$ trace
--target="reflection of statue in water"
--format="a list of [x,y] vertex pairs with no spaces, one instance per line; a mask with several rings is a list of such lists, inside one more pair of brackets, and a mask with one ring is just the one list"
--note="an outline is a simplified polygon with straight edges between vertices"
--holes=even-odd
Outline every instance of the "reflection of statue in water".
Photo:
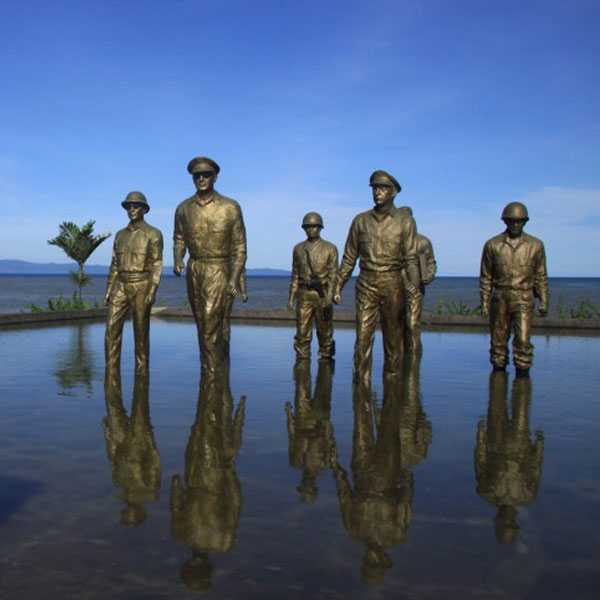
[[543,432],[537,431],[534,443],[530,440],[529,411],[531,399],[531,381],[527,378],[517,378],[513,381],[512,392],[512,418],[510,417],[507,402],[507,373],[497,370],[490,375],[490,392],[487,422],[479,421],[475,454],[475,470],[477,482],[477,493],[484,499],[497,507],[496,524],[496,536],[499,543],[511,543],[516,540],[519,530],[517,519],[519,507],[533,502],[536,497],[541,477],[544,443]]
[[[363,578],[367,583],[382,583],[387,569],[393,565],[387,549],[406,542],[411,516],[414,480],[409,468],[426,455],[428,443],[427,422],[421,410],[418,389],[418,378],[410,373],[404,381],[400,375],[388,375],[384,377],[384,399],[380,413],[375,415],[374,400],[370,388],[356,383],[353,389],[354,429],[353,434],[352,471],[354,490],[349,482],[347,473],[333,457],[332,463],[343,522],[350,535],[367,546],[361,570]],[[407,398],[399,397],[403,392]]]
[[56,378],[61,390],[61,395],[70,395],[70,390],[80,385],[84,385],[89,396],[92,391],[93,367],[92,355],[88,348],[87,339],[88,325],[78,325],[71,328],[74,335],[66,352],[59,357],[59,363],[55,373]]
[[302,480],[297,489],[303,501],[310,503],[315,501],[318,491],[316,481],[318,473],[330,467],[330,457],[335,448],[334,432],[330,419],[333,364],[326,359],[319,362],[315,393],[311,397],[311,373],[309,360],[298,360],[294,366],[295,389],[295,401],[293,411],[290,402],[286,403],[287,424],[289,440],[289,461],[291,466],[302,470]]
[[399,431],[401,462],[403,468],[410,469],[418,465],[426,458],[432,439],[432,427],[422,407],[420,388],[420,368],[421,356],[410,354],[405,356],[403,366],[404,370],[402,380],[402,395],[399,407]]
[[188,588],[198,591],[208,590],[211,585],[212,566],[209,557],[209,553],[230,551],[233,547],[242,505],[241,487],[235,469],[235,457],[240,450],[246,398],[242,397],[234,414],[233,400],[229,385],[228,366],[217,371],[214,377],[205,376],[201,378],[196,418],[191,430],[185,457],[185,471],[183,482],[179,475],[174,475],[171,484],[171,529],[174,540],[191,546],[192,556],[181,568],[181,577]]
[[138,526],[146,520],[145,504],[158,499],[161,479],[160,457],[154,438],[149,409],[148,391],[148,377],[146,373],[137,375],[135,379],[133,400],[130,417],[126,413],[122,399],[120,372],[116,370],[108,370],[105,379],[105,395],[107,415],[103,421],[105,439],[108,458],[112,464],[113,482],[120,490],[120,495],[126,504],[121,513],[121,524],[128,526]]

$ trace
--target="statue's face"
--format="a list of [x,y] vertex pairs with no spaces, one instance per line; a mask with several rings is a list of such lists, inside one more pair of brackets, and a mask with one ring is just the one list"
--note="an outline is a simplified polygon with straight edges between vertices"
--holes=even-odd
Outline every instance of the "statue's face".
[[394,186],[390,185],[381,184],[377,184],[372,186],[372,191],[373,199],[374,203],[377,208],[384,207],[390,204],[393,200],[396,194]]
[[505,218],[504,221],[506,225],[509,236],[513,238],[518,237],[521,235],[526,222],[526,219],[517,219]]
[[320,237],[320,230],[321,228],[317,225],[308,225],[304,227],[305,231],[308,239],[316,239]]
[[131,222],[137,222],[141,220],[146,210],[144,205],[135,203],[127,203],[126,208],[127,214]]
[[193,180],[196,188],[198,192],[203,193],[211,192],[214,188],[214,184],[217,178],[217,176],[215,172],[211,170],[207,170],[203,171],[198,171],[193,173]]

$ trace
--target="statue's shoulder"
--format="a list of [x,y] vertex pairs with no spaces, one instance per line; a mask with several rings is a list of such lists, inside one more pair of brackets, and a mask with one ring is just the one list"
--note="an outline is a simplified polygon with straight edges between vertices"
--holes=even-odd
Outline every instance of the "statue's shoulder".
[[413,212],[411,207],[407,206],[401,206],[396,208],[396,214],[401,217],[409,217],[407,216],[413,217]]
[[162,239],[162,232],[157,228],[144,221],[144,229],[149,237],[156,239]]
[[322,238],[321,239],[321,240],[326,248],[330,251],[336,251],[337,253],[337,247],[331,242]]
[[542,240],[538,238],[527,233],[523,232],[523,236],[526,242],[537,248],[543,248],[543,244]]
[[506,233],[502,232],[490,238],[485,242],[485,246],[488,247],[496,247],[503,243],[504,241],[505,234]]
[[293,251],[294,253],[299,252],[301,252],[304,248],[307,242],[306,243],[306,240],[296,244],[293,249]]
[[116,244],[120,237],[122,237],[127,230],[127,227],[125,227],[117,231],[114,238],[114,243]]
[[241,212],[241,208],[238,202],[232,198],[223,195],[217,192],[215,192],[216,199],[222,206],[228,209],[233,210],[237,212]]
[[192,202],[194,202],[196,195],[195,197],[195,194],[191,196],[180,202],[176,209],[176,213],[180,213],[184,211]]

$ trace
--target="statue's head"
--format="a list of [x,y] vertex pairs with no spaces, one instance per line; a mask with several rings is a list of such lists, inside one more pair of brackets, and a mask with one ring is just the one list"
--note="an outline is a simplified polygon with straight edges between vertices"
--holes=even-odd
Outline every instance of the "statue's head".
[[197,192],[204,194],[209,193],[214,189],[214,185],[217,179],[220,169],[219,165],[213,160],[207,157],[196,157],[189,162],[187,168],[188,171],[192,176]]
[[385,171],[381,170],[375,170],[370,177],[369,184],[372,189],[373,199],[376,208],[383,208],[390,205],[393,201],[396,195],[401,191],[401,187],[399,183],[392,175]]

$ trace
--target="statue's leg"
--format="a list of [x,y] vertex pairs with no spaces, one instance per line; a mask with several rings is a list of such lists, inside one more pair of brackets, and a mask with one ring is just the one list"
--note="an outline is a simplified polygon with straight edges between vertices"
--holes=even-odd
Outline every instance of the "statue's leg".
[[505,368],[508,361],[508,351],[507,347],[510,330],[510,319],[509,304],[504,292],[502,290],[493,296],[491,305],[490,316],[490,328],[491,338],[490,361],[494,367],[501,368]]
[[384,351],[384,371],[391,373],[399,373],[401,370],[401,358],[403,353],[405,308],[404,288],[401,277],[391,279],[385,284],[381,309],[381,323]]
[[315,307],[311,297],[314,292],[307,290],[300,290],[298,296],[296,306],[296,333],[294,347],[298,359],[309,358],[311,353],[312,330],[315,313]]
[[122,332],[124,323],[129,307],[128,299],[122,282],[117,281],[109,302],[105,335],[105,365],[108,372],[120,368],[120,364],[122,341]]
[[136,372],[147,372],[149,365],[149,333],[151,305],[147,302],[147,298],[149,283],[146,281],[130,284],[132,295],[131,300],[134,337],[135,345],[135,366]]
[[320,297],[319,300],[319,304],[315,311],[317,336],[319,343],[319,354],[321,358],[326,359],[333,358],[335,354],[335,346],[333,338],[333,317],[332,310],[324,308],[320,303]]
[[524,291],[522,292],[516,292],[521,297],[514,301],[514,306],[511,307],[513,322],[514,333],[513,338],[513,362],[518,369],[530,369],[533,359],[533,345],[530,340],[531,328],[533,313],[533,299],[531,291]]
[[223,323],[227,313],[231,308],[230,295],[227,288],[229,269],[228,265],[224,263],[203,263],[201,268],[202,276],[201,283],[199,287],[201,299],[197,304],[199,315],[200,340],[202,351],[203,370],[211,374],[215,373],[218,368],[223,365],[226,354],[225,349],[225,341],[223,337]]
[[372,355],[374,336],[379,310],[379,295],[376,288],[371,284],[359,278],[356,285],[356,339],[354,351],[354,376],[355,380],[361,380],[365,382],[371,378],[372,362]]

